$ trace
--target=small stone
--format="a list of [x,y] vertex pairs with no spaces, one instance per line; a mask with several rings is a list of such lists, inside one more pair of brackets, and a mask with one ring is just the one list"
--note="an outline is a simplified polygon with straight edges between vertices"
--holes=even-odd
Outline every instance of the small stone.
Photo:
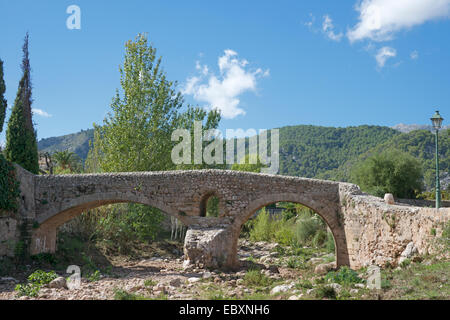
[[317,274],[325,274],[329,272],[330,271],[335,268],[335,264],[334,262],[330,262],[332,263],[322,264],[317,265],[314,271]]
[[350,289],[349,293],[352,295],[354,295],[358,294],[359,290],[357,289]]
[[279,270],[277,266],[273,265],[269,266],[268,270],[272,273],[279,274]]
[[176,288],[181,286],[182,284],[182,280],[179,278],[175,278],[169,281],[169,285]]
[[56,289],[67,288],[66,279],[63,277],[59,277],[53,280],[48,284],[48,288],[52,288]]
[[335,291],[335,292],[339,294],[341,292],[342,288],[343,287],[339,284],[337,283],[333,283],[328,286],[332,287]]
[[395,204],[395,200],[393,194],[389,193],[387,193],[386,195],[385,193],[384,199],[385,203],[390,205],[394,205]]
[[272,289],[270,293],[273,295],[274,294],[276,294],[286,292],[292,289],[293,285],[278,285]]
[[192,278],[188,278],[188,282],[191,283],[195,283],[201,281],[201,278],[197,277],[190,277]]

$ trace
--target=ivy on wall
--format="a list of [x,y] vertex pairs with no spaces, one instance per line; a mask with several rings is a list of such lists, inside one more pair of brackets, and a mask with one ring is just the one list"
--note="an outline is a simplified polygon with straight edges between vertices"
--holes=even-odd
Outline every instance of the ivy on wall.
[[19,182],[15,179],[15,170],[14,166],[10,162],[6,160],[4,156],[0,152],[0,214],[6,212],[15,212],[18,208],[18,198],[20,194],[19,186]]

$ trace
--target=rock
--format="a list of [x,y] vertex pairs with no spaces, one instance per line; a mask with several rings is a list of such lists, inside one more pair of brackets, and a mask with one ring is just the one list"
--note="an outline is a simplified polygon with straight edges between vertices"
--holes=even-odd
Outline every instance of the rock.
[[279,270],[277,266],[273,265],[272,265],[268,267],[268,270],[272,273],[279,274]]
[[201,278],[197,277],[190,277],[192,278],[188,278],[188,282],[191,283],[195,283],[201,281]]
[[393,194],[389,193],[387,193],[386,195],[385,193],[384,199],[385,203],[390,205],[394,205],[395,204],[395,200]]
[[202,278],[204,279],[208,279],[212,277],[212,273],[210,272],[205,272],[204,274],[203,272]]
[[314,288],[310,289],[309,288],[306,292],[307,295],[309,295],[313,294],[316,289]]
[[303,295],[301,294],[299,295],[293,295],[288,298],[288,300],[299,300]]
[[292,284],[288,285],[279,285],[275,287],[271,290],[270,294],[276,294],[286,292],[293,288],[294,285]]
[[183,264],[182,266],[184,270],[191,269],[192,267],[190,260],[184,260]]
[[18,283],[19,281],[12,277],[0,277],[0,283],[9,283],[13,282],[14,283]]
[[154,286],[152,290],[154,294],[158,295],[159,294],[163,293],[163,294],[167,293],[167,288],[164,284],[160,283],[155,286]]
[[314,272],[317,274],[324,275],[322,274],[327,274],[327,273],[335,268],[335,263],[333,262],[329,263],[316,265]]
[[312,258],[308,261],[311,262],[313,264],[315,264],[323,262],[324,259],[322,258]]
[[182,284],[182,280],[179,278],[175,278],[169,281],[169,285],[176,288],[181,286]]
[[63,277],[59,277],[53,280],[48,284],[48,288],[59,289],[63,288],[67,288],[66,279]]
[[413,257],[417,252],[417,248],[415,247],[413,242],[409,242],[404,251],[402,252],[400,257],[398,261],[398,264],[400,264],[407,259],[409,259]]
[[328,286],[333,288],[335,291],[335,292],[339,294],[342,290],[342,286],[340,284],[336,283],[331,283],[333,284],[329,284]]
[[354,285],[356,288],[361,288],[362,289],[366,287],[365,285],[361,283],[358,283]]
[[359,290],[357,289],[350,289],[349,293],[352,295],[354,295],[358,294]]

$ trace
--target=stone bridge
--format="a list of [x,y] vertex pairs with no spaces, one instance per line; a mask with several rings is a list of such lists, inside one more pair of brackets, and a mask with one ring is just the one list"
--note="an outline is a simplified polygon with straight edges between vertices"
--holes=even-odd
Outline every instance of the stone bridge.
[[[57,228],[86,210],[108,204],[133,202],[151,206],[179,219],[188,227],[184,246],[185,262],[206,267],[234,268],[238,265],[237,254],[238,240],[242,225],[260,208],[276,202],[290,202],[299,203],[312,209],[324,219],[334,236],[337,266],[346,265],[357,268],[371,264],[396,264],[400,255],[409,243],[413,242],[416,249],[421,253],[434,251],[433,238],[440,234],[444,224],[450,219],[450,209],[436,209],[413,207],[405,205],[388,205],[381,199],[363,194],[356,185],[345,183],[276,175],[258,174],[234,171],[216,170],[122,173],[70,175],[33,175],[17,166],[17,175],[21,183],[21,203],[18,215],[28,228],[30,253],[55,252],[56,246]],[[212,196],[219,197],[219,217],[205,217],[207,200]],[[9,223],[8,238],[19,237],[19,222]]]

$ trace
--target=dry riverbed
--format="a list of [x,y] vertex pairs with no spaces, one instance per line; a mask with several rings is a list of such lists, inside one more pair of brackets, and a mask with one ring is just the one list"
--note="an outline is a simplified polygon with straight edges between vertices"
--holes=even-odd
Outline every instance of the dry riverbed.
[[[228,272],[190,268],[184,268],[182,256],[175,258],[171,255],[147,258],[134,261],[120,261],[113,262],[108,274],[97,273],[95,277],[82,277],[80,288],[68,290],[64,281],[41,288],[37,297],[19,296],[14,289],[17,284],[26,282],[12,277],[0,277],[0,299],[75,300],[146,299],[178,299],[182,300],[201,299],[288,299],[292,300],[307,299],[399,299],[415,292],[414,288],[399,289],[395,284],[398,279],[391,276],[398,272],[398,278],[408,270],[393,270],[383,275],[383,290],[369,290],[364,283],[353,282],[340,284],[332,281],[324,276],[334,265],[334,255],[321,251],[304,248],[297,249],[283,248],[276,244],[263,242],[253,243],[242,239],[240,243],[239,255],[242,266],[238,271]],[[434,272],[432,276],[425,270],[415,278],[420,278],[421,274],[435,282],[426,294],[415,298],[449,298],[448,273],[448,262],[438,262],[444,264],[439,268],[433,267]],[[366,278],[365,270],[360,270],[357,277]],[[430,290],[434,293],[430,296],[426,295]],[[66,277],[69,275],[60,273],[60,276]]]

